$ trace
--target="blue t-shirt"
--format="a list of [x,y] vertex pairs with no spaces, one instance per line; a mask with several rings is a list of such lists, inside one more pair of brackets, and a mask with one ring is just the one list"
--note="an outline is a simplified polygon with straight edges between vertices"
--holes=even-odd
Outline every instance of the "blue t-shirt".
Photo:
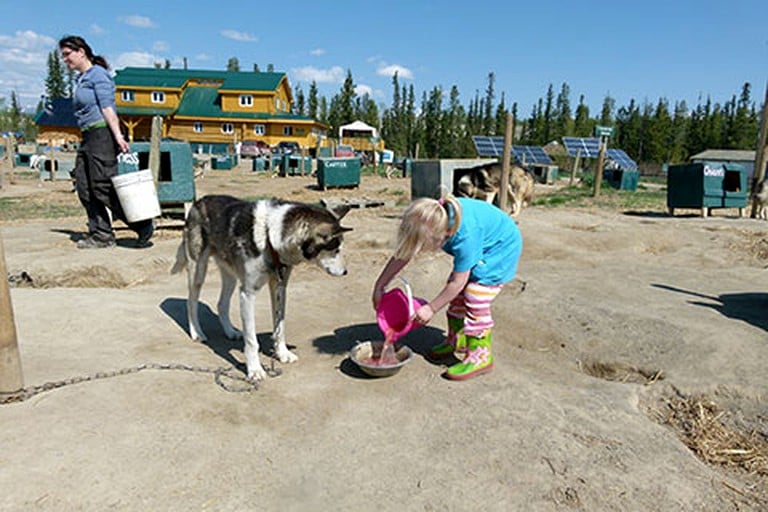
[[100,65],[94,65],[79,77],[73,99],[74,114],[81,129],[104,120],[101,108],[110,107],[116,112],[115,91],[114,81],[108,71]]
[[445,242],[443,250],[454,257],[453,271],[458,272],[470,271],[470,281],[486,285],[497,285],[507,283],[515,277],[523,243],[521,234],[514,220],[500,209],[488,202],[467,198],[458,198],[462,211],[462,218],[458,231]]

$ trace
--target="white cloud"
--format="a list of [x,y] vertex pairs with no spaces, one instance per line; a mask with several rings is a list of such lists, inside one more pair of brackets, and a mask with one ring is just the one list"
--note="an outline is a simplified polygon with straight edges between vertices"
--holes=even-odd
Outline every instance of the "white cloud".
[[326,54],[326,50],[322,48],[318,48],[311,50],[310,53],[313,56],[321,56]]
[[169,44],[165,41],[155,41],[151,49],[155,52],[167,52],[169,49]]
[[90,32],[95,35],[101,35],[105,33],[106,31],[100,25],[96,24],[92,24],[90,27]]
[[18,100],[23,109],[28,110],[34,108],[45,90],[44,81],[47,71],[47,59],[50,52],[57,50],[57,40],[30,30],[17,31],[12,35],[0,34],[0,97],[9,99],[13,91],[16,95]]
[[367,95],[372,98],[373,96],[373,91],[372,87],[367,85],[361,84],[357,84],[355,87],[355,92],[357,96],[362,96]]
[[207,61],[211,60],[211,56],[207,54],[203,53],[202,53],[195,55],[193,59],[203,61]]
[[230,29],[226,29],[221,31],[221,35],[226,38],[241,42],[257,42],[258,38],[251,34]]
[[133,27],[140,28],[153,28],[155,25],[149,17],[137,15],[132,15],[128,16],[123,16],[118,18],[119,21]]
[[405,67],[396,64],[388,65],[382,63],[379,67],[376,72],[379,76],[393,77],[396,72],[399,79],[413,79],[413,74],[411,70]]
[[320,69],[310,66],[306,66],[304,67],[291,69],[290,73],[292,77],[292,82],[303,82],[310,83],[314,81],[318,83],[342,83],[346,77],[346,72],[339,66],[334,66],[329,69]]
[[164,62],[164,59],[152,54],[144,52],[127,52],[121,54],[116,58],[114,63],[110,63],[113,69],[121,69],[127,67],[154,67],[155,62]]

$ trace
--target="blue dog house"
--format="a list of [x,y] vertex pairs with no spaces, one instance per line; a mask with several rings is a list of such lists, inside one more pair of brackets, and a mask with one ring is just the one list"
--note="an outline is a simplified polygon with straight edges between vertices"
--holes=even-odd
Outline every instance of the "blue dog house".
[[[157,191],[161,206],[169,206],[183,204],[186,212],[196,198],[196,193],[194,179],[194,163],[190,144],[182,141],[160,141],[160,166]],[[118,174],[123,174],[149,168],[149,162],[150,142],[136,142],[130,144],[132,152],[137,154],[138,163],[119,162]]]
[[746,180],[747,170],[744,166],[737,164],[728,164],[717,162],[702,162],[669,166],[667,174],[667,203],[669,214],[673,216],[676,208],[691,208],[700,209],[702,217],[707,217],[712,208],[739,208],[739,217],[743,216],[748,201]]

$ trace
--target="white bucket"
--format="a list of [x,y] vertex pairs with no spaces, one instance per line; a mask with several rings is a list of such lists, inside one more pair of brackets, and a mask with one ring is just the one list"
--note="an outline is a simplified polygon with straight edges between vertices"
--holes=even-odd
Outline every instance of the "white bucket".
[[131,223],[156,217],[161,214],[159,201],[152,174],[150,170],[146,169],[119,175],[112,177],[112,181],[127,219]]

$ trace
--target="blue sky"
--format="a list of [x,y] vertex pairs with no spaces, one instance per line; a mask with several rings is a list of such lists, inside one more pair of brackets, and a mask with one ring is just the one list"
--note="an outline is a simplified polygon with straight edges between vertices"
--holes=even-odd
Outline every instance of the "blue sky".
[[165,2],[138,0],[119,2],[82,0],[69,2],[0,0],[0,97],[8,101],[13,90],[24,107],[34,108],[43,93],[47,54],[54,49],[60,36],[79,34],[116,69],[131,66],[149,66],[169,59],[173,68],[182,68],[185,56],[190,69],[225,69],[229,58],[237,57],[242,70],[252,70],[255,62],[264,71],[270,63],[287,74],[291,85],[301,84],[306,92],[313,79],[327,98],[337,93],[349,69],[360,93],[367,92],[378,104],[389,108],[392,98],[392,74],[397,70],[401,85],[413,84],[418,97],[438,85],[447,93],[456,84],[464,106],[478,93],[484,97],[489,72],[495,73],[496,102],[504,92],[507,105],[517,101],[521,117],[528,117],[534,104],[553,84],[556,94],[564,82],[570,86],[570,103],[574,110],[582,94],[594,117],[608,94],[620,107],[631,101],[656,103],[660,97],[694,106],[702,96],[722,104],[740,92],[744,82],[752,83],[752,99],[761,105],[768,77],[768,3],[764,0],[648,0],[637,2],[592,0],[572,1],[539,0],[524,2],[510,0],[365,2],[338,0],[332,2],[295,0],[288,2]]

